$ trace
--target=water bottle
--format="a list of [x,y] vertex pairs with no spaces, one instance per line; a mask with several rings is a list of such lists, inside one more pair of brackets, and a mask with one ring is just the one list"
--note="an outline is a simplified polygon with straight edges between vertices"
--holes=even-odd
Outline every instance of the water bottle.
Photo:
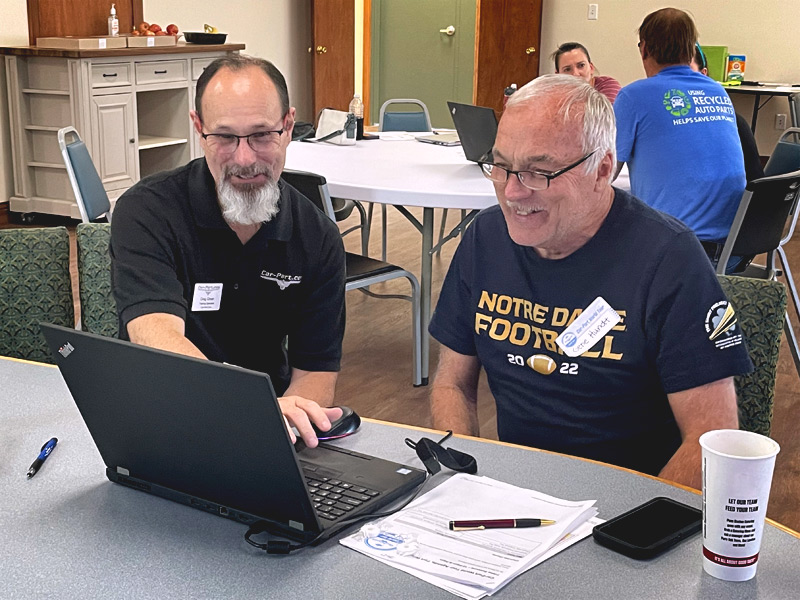
[[356,118],[356,124],[357,128],[356,133],[356,139],[359,140],[363,139],[364,115],[364,107],[361,99],[360,94],[356,93],[349,105],[349,112],[353,114]]

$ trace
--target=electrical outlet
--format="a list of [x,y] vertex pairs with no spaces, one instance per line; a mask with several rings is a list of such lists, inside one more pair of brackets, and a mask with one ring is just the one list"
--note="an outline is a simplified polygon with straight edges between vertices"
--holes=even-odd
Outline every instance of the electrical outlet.
[[786,114],[776,114],[775,119],[775,129],[781,131],[786,129],[786,118],[787,118]]
[[588,12],[587,19],[590,20],[597,20],[598,18],[598,4],[589,4],[588,7]]

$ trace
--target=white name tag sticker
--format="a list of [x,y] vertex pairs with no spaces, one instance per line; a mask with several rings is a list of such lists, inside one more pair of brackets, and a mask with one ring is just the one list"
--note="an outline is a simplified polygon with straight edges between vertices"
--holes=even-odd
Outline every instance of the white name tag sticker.
[[621,318],[602,297],[598,297],[556,338],[556,342],[568,357],[576,357],[590,349],[606,335],[616,324],[620,322]]
[[205,311],[216,311],[220,308],[223,283],[197,283],[195,284],[191,310],[194,312]]

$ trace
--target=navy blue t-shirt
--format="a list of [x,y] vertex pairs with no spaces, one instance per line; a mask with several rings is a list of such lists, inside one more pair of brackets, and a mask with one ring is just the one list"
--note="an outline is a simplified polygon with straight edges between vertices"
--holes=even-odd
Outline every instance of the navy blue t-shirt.
[[[617,189],[611,210],[596,235],[576,252],[560,260],[542,259],[533,249],[512,242],[499,205],[481,212],[468,230],[455,255],[429,328],[434,338],[460,354],[478,356],[497,404],[498,432],[501,440],[599,460],[654,474],[659,472],[681,443],[680,435],[666,395],[753,370],[739,328],[734,326],[712,340],[711,335],[728,305],[711,265],[693,233],[679,221],[650,208],[628,194]],[[556,337],[599,295],[622,316],[621,322],[588,352],[573,359],[562,353],[555,342]]]

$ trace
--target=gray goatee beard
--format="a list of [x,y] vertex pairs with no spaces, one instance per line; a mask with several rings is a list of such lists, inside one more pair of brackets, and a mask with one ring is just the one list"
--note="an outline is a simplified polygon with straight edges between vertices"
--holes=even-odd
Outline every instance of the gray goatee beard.
[[[279,212],[280,189],[271,169],[268,165],[256,164],[248,167],[233,165],[225,167],[217,185],[218,198],[224,219],[230,223],[245,225],[253,225],[270,221]],[[261,174],[267,175],[268,181],[263,184],[250,184],[234,185],[231,181],[232,176],[251,177]]]

